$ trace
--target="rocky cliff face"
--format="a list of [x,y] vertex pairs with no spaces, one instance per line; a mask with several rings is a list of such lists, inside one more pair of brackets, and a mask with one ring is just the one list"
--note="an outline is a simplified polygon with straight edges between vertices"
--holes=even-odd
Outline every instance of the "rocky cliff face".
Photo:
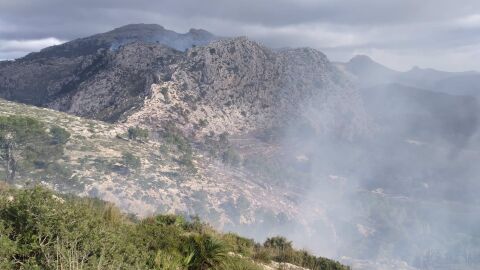
[[218,133],[243,134],[257,130],[288,125],[300,119],[309,123],[319,132],[338,131],[344,135],[350,137],[367,131],[368,125],[359,96],[349,83],[328,60],[324,54],[312,49],[293,49],[274,51],[245,38],[235,38],[212,43],[206,46],[190,49],[178,64],[174,64],[169,70],[173,71],[168,80],[160,80],[151,86],[151,92],[140,109],[126,117],[130,123],[158,124],[168,120],[174,119],[190,132],[199,131],[204,134],[211,132]]
[[76,115],[110,121],[115,121],[125,112],[139,104],[148,93],[151,84],[155,83],[162,75],[169,73],[169,64],[174,63],[182,55],[177,51],[162,45],[132,43],[119,48],[117,51],[103,50],[91,58],[93,58],[77,76],[75,81],[71,81],[60,93],[44,105],[57,110],[69,112]]

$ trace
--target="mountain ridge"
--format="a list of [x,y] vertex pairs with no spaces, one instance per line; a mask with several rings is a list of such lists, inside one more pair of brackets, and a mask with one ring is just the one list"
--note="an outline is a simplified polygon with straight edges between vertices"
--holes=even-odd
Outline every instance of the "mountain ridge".
[[[224,39],[218,39],[203,30],[192,30],[185,35],[200,35],[203,46],[196,47],[189,43],[188,51],[178,51],[175,42],[181,35],[157,25],[128,25],[111,31],[48,48],[11,63],[6,63],[0,71],[0,97],[16,101],[53,108],[81,116],[114,122],[129,117],[123,114],[138,110],[145,98],[158,97],[161,90],[167,95],[169,91],[181,98],[180,115],[197,107],[197,102],[204,103],[215,112],[214,118],[236,117],[235,124],[228,124],[228,119],[216,125],[231,126],[227,129],[219,132],[239,132],[242,128],[246,132],[260,128],[270,128],[289,118],[305,118],[301,110],[306,111],[319,108],[306,103],[328,102],[342,108],[344,114],[352,111],[352,125],[341,125],[345,127],[356,125],[355,130],[344,130],[345,137],[352,137],[368,132],[368,122],[362,112],[359,96],[348,81],[329,61],[323,53],[309,48],[272,50],[244,37]],[[318,132],[328,132],[341,127],[335,127],[336,113],[332,108],[323,107],[332,118],[323,120],[324,125],[317,121],[315,125]],[[258,115],[258,123],[246,123],[252,119],[245,114]],[[157,43],[150,40],[166,40],[171,42]],[[220,111],[229,107],[233,107],[228,113]],[[164,101],[163,107],[171,106]],[[120,41],[121,46],[113,46]],[[67,55],[72,50],[76,53]],[[315,119],[305,119],[311,122]],[[219,128],[209,128],[214,131]]]

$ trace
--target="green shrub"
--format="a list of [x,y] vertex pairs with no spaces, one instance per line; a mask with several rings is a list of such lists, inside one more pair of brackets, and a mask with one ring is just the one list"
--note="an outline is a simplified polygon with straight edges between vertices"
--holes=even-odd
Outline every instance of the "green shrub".
[[161,88],[161,93],[163,96],[166,104],[167,104],[171,103],[170,94],[169,96],[168,88],[164,87]]
[[130,152],[124,152],[123,151],[122,156],[123,165],[128,168],[132,169],[136,169],[140,167],[141,165],[141,160]]
[[214,134],[210,134],[210,135],[206,137],[205,142],[206,150],[213,156],[221,159],[225,164],[233,166],[238,166],[241,162],[241,158],[239,154],[231,144],[228,138],[228,133],[224,132],[218,136],[218,139],[216,139]]
[[236,166],[240,165],[241,159],[239,154],[231,147],[229,147],[222,155],[222,159],[223,163],[236,167]]
[[331,269],[348,270],[349,268],[337,262],[324,258],[315,256],[304,250],[295,250],[292,245],[292,242],[281,236],[275,236],[267,239],[262,246],[256,246],[256,251],[254,258],[261,261],[272,260],[279,262],[285,262],[315,270]]
[[167,124],[163,132],[162,131],[162,136],[167,143],[177,146],[178,150],[183,153],[187,153],[192,152],[192,148],[188,139],[183,133],[180,129],[176,128],[174,124],[170,123],[168,124]]
[[71,135],[70,133],[63,128],[56,126],[52,126],[54,127],[50,128],[50,133],[52,137],[52,143],[55,144],[66,144],[68,141]]
[[193,162],[193,157],[191,152],[188,152],[181,155],[179,160],[178,161],[181,165],[185,166],[191,173],[196,173],[197,171],[197,170]]
[[232,233],[227,233],[222,236],[222,240],[227,244],[230,250],[231,251],[237,254],[239,254],[243,256],[250,257],[254,254],[254,251],[255,243],[253,239],[249,239],[236,235],[238,234]]
[[188,171],[192,173],[196,173],[197,171],[193,161],[193,149],[188,138],[184,135],[182,131],[176,127],[173,123],[167,123],[167,124],[161,134],[165,142],[176,147],[176,150],[180,152],[180,156],[177,161],[180,164],[186,167]]
[[129,127],[128,130],[128,138],[132,140],[137,140],[146,141],[148,138],[149,134],[147,129],[145,129],[139,128],[138,126],[136,127]]
[[200,269],[198,270],[217,268],[215,267],[223,266],[227,258],[227,250],[225,246],[221,241],[210,235],[204,234],[190,236],[187,240],[187,254],[191,254],[191,259],[189,263],[189,269]]
[[288,241],[285,237],[279,236],[274,236],[276,237],[267,238],[265,242],[264,243],[264,247],[274,249],[284,250],[288,250],[292,249],[292,245],[291,241]]
[[202,127],[202,128],[207,126],[208,124],[208,120],[204,119],[200,119],[198,123],[199,126]]
[[55,126],[50,129],[50,133],[47,133],[47,128],[44,123],[33,118],[20,116],[0,116],[0,161],[3,166],[3,173],[8,182],[13,182],[17,174],[20,173],[27,175],[34,170],[39,169],[45,170],[49,165],[53,163],[63,155],[64,146],[71,134],[61,128]]

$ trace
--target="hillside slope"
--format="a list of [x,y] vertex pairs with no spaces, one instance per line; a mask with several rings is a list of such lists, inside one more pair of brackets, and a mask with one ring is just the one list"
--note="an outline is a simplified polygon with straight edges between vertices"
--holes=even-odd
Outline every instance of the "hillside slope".
[[[281,214],[293,217],[298,210],[289,200],[288,193],[269,184],[257,182],[254,177],[246,172],[228,165],[198,148],[191,148],[188,140],[179,139],[182,135],[174,133],[165,134],[156,140],[138,140],[128,139],[127,130],[122,127],[98,121],[85,119],[56,111],[0,100],[0,116],[10,115],[31,117],[44,123],[48,126],[57,125],[66,129],[71,135],[63,156],[58,162],[59,168],[55,174],[45,170],[28,171],[16,180],[16,184],[21,185],[32,180],[47,185],[55,190],[96,197],[113,202],[125,210],[143,216],[159,212],[198,214],[220,226],[230,223],[252,223],[258,220],[262,213],[271,213],[275,223],[275,215]],[[132,159],[139,162],[127,162]]]

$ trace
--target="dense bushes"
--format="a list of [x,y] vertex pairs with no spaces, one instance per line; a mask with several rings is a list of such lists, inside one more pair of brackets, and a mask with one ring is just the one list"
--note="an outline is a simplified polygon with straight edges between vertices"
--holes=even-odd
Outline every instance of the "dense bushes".
[[[99,200],[82,198],[61,196],[39,187],[23,190],[16,190],[0,186],[0,269],[157,269],[176,270],[231,269],[254,270],[261,269],[252,259],[259,251],[268,253],[266,260],[280,255],[274,251],[277,246],[266,245],[260,246],[253,241],[233,234],[220,234],[197,219],[190,220],[174,215],[160,215],[139,220],[125,216],[114,206]],[[317,258],[291,249],[292,254],[290,261],[299,260],[300,256],[313,258],[318,262],[324,263],[325,267],[311,269],[347,269],[329,260]]]
[[140,167],[141,166],[141,162],[140,158],[136,157],[136,156],[129,152],[123,152],[122,155],[122,162],[124,166],[130,169],[136,169]]
[[68,141],[71,135],[69,132],[62,128],[57,126],[54,126],[50,128],[50,132],[52,139],[52,143],[57,145],[60,144],[66,144]]
[[189,139],[185,136],[183,132],[172,123],[166,123],[164,130],[160,133],[163,138],[168,144],[175,145],[180,152],[187,153],[191,153],[192,151],[192,147],[191,147]]
[[179,153],[179,157],[177,161],[182,165],[187,168],[188,171],[196,174],[197,170],[193,161],[193,149],[191,145],[190,141],[181,130],[177,128],[172,122],[166,124],[164,130],[160,134],[164,141],[168,144],[175,147]]
[[218,136],[218,140],[213,133],[206,136],[205,141],[205,147],[208,152],[213,156],[221,159],[223,163],[229,165],[234,166],[239,166],[241,162],[241,156],[237,153],[235,149],[231,144],[228,138],[228,133],[223,133]]
[[137,126],[138,127],[129,127],[127,132],[128,134],[128,138],[132,140],[139,140],[144,141],[148,139],[148,130],[141,128]]
[[23,172],[26,174],[37,169],[47,169],[58,159],[63,155],[64,146],[69,139],[70,135],[66,130],[57,126],[50,127],[49,133],[44,123],[33,118],[20,116],[0,116],[0,160],[3,166],[3,173],[7,182],[13,182],[17,174]]

